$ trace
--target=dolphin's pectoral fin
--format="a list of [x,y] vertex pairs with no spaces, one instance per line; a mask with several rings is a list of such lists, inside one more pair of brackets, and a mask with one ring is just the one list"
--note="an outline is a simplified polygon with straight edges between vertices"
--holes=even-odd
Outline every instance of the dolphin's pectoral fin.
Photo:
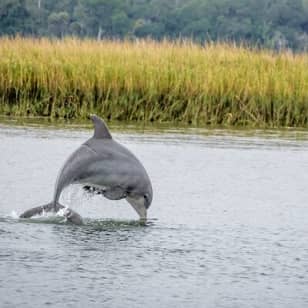
[[21,218],[30,218],[36,215],[40,215],[44,212],[52,212],[56,213],[60,211],[61,210],[63,210],[63,215],[67,220],[68,221],[75,224],[82,224],[83,222],[81,216],[76,212],[68,208],[67,208],[59,203],[54,204],[53,202],[48,203],[48,204],[32,208],[26,211],[19,216]]
[[119,186],[115,186],[117,187],[112,187],[104,189],[102,192],[105,197],[110,200],[119,200],[125,198],[127,196],[127,192],[121,187]]
[[84,191],[85,191],[90,194],[103,194],[103,189],[102,189],[95,187],[87,185],[85,186],[83,186]]
[[102,194],[105,197],[110,200],[119,200],[125,198],[127,195],[126,191],[122,188],[119,186],[112,187],[106,188],[101,188],[95,187],[88,185],[84,186],[83,187],[83,188],[86,192],[91,194],[94,195],[94,194],[98,195]]

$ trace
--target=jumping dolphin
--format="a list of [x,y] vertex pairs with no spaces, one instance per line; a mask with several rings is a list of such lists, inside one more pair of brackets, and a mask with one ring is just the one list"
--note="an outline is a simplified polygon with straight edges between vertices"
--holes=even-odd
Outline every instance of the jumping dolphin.
[[82,218],[74,211],[65,207],[58,202],[63,189],[71,184],[82,184],[87,191],[97,192],[103,194],[107,199],[114,200],[126,199],[132,206],[138,214],[141,220],[145,222],[147,215],[147,210],[151,204],[153,195],[151,182],[145,169],[138,159],[126,148],[114,140],[111,135],[107,126],[102,119],[95,115],[91,115],[90,117],[94,125],[94,135],[71,154],[59,172],[56,182],[54,191],[53,200],[48,204],[30,209],[20,215],[20,218],[28,218],[41,213],[50,211],[57,212],[62,209],[65,217],[70,221],[77,224],[82,224]]

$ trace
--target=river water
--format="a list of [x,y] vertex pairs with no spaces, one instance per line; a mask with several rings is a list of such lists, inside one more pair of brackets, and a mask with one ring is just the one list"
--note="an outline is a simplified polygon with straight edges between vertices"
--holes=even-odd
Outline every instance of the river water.
[[68,155],[90,136],[92,131],[75,126],[61,129],[53,127],[0,125],[0,307],[235,307],[308,307],[308,130],[261,131],[255,130],[237,131],[197,129],[175,129],[136,131],[127,127],[114,128],[114,137],[137,155],[148,171],[153,183],[154,197],[149,213],[149,223],[145,226],[139,225],[135,212],[126,201],[110,201],[99,196],[90,197],[77,186],[70,187],[63,192],[61,202],[76,210],[85,218],[85,226],[76,226],[65,223],[62,217],[52,216],[21,220],[17,218],[23,210],[51,201],[56,175]]

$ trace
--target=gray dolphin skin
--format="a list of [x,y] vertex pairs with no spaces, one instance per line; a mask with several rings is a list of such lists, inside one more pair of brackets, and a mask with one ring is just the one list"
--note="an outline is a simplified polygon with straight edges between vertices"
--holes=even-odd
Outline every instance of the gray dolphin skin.
[[151,204],[153,195],[151,182],[145,169],[138,159],[126,148],[113,139],[106,125],[102,119],[95,115],[91,115],[90,117],[94,125],[94,135],[71,154],[61,169],[57,178],[52,202],[45,205],[33,208],[20,215],[20,218],[28,218],[46,212],[57,212],[63,209],[63,215],[69,221],[76,224],[82,224],[82,219],[78,213],[60,204],[59,200],[62,190],[71,184],[82,184],[87,192],[99,193],[108,199],[115,200],[126,199],[139,215],[141,221],[146,221],[147,215],[147,210]]

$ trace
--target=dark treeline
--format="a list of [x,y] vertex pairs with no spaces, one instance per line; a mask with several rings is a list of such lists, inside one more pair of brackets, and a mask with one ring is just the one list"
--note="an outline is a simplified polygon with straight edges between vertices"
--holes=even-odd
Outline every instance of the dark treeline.
[[308,50],[308,0],[0,0],[0,35],[16,36],[16,35],[42,37],[40,36],[57,37],[72,36],[98,38],[139,38],[150,37],[156,39],[168,38],[173,39],[187,37],[199,42],[220,40],[225,41],[246,42],[253,45],[278,49]]

